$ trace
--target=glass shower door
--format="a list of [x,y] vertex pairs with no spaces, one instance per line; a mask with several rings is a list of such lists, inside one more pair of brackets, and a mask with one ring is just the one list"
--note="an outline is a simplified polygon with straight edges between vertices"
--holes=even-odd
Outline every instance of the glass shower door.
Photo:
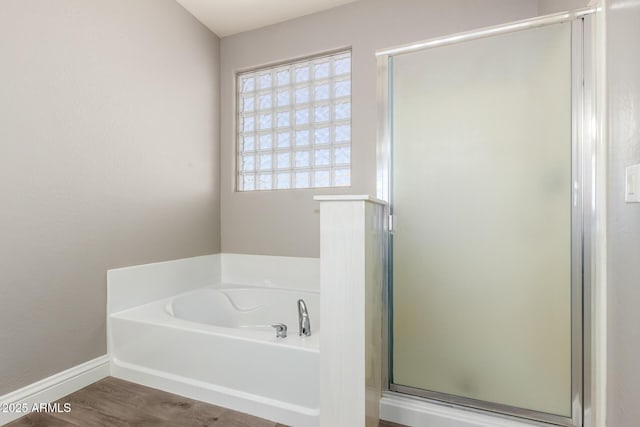
[[572,418],[572,37],[571,21],[434,48],[390,56],[392,168],[391,201],[393,218],[392,245],[392,353],[391,389],[480,407],[518,409]]

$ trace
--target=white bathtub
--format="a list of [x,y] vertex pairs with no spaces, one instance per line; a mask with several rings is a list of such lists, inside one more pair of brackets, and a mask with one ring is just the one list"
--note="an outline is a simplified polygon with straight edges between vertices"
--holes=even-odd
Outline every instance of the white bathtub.
[[[319,414],[319,292],[259,287],[243,287],[225,285],[221,287],[200,289],[112,314],[109,320],[112,375],[254,415],[292,426],[317,426]],[[307,304],[311,322],[312,336],[298,337],[297,302],[301,297]],[[276,338],[274,322],[288,325],[288,338]]]

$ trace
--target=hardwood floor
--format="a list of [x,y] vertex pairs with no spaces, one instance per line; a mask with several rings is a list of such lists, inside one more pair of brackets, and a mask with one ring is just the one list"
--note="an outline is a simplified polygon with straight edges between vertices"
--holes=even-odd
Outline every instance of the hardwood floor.
[[[70,404],[70,411],[32,413],[4,426],[9,427],[143,427],[159,426],[164,427],[287,427],[277,423],[227,409],[118,379],[109,377],[62,398],[57,402],[62,409],[65,403]],[[380,422],[380,427],[404,427],[397,424]]]

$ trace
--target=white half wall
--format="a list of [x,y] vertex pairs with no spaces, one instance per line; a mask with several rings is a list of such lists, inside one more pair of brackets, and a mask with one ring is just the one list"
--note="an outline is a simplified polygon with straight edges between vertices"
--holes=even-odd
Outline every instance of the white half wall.
[[377,427],[379,422],[379,407],[382,385],[382,328],[383,290],[385,281],[386,225],[386,207],[383,203],[365,196],[327,196],[315,198],[321,202],[321,268],[320,309],[323,328],[320,344],[320,426]]

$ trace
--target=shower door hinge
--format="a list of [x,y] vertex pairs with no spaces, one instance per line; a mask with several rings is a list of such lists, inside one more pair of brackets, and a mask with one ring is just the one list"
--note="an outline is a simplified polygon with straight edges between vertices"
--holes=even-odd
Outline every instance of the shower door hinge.
[[394,228],[394,215],[389,215],[388,218],[388,226],[389,232],[392,232]]

